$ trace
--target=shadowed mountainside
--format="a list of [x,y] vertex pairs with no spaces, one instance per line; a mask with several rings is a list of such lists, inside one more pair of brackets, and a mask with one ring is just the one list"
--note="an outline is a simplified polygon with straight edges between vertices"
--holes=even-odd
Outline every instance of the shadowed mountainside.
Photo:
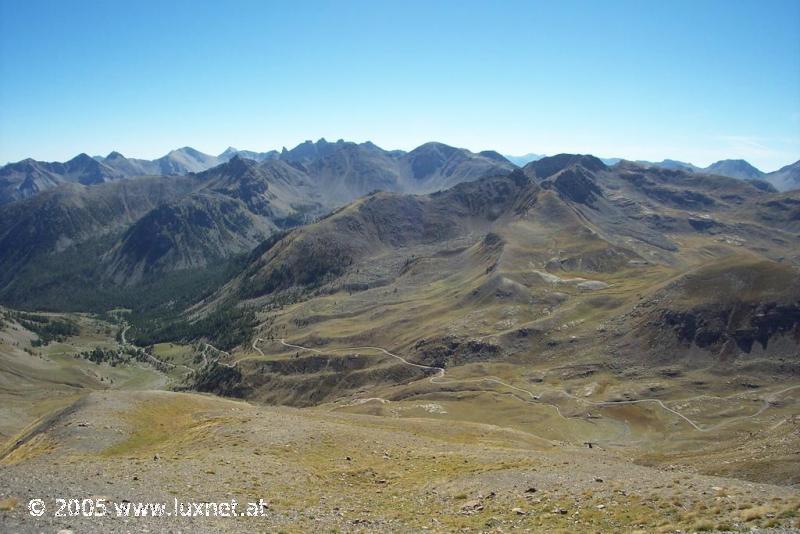
[[[87,168],[98,170],[91,186],[72,183],[79,162],[69,165],[71,175],[48,175],[50,189],[6,206],[0,218],[0,261],[5,274],[0,282],[0,293],[5,301],[18,306],[37,305],[48,302],[48,292],[81,291],[77,284],[97,284],[110,287],[133,286],[165,273],[202,269],[247,253],[273,233],[309,222],[340,205],[376,189],[411,191],[433,190],[477,177],[508,172],[514,166],[494,154],[481,155],[435,143],[424,145],[412,153],[386,152],[370,143],[327,142],[322,139],[279,154],[267,154],[257,162],[226,151],[227,162],[207,170],[182,176],[120,178],[134,174],[180,172],[204,167],[212,160],[185,148],[148,164],[113,153],[101,161],[86,157],[76,158]],[[64,269],[72,271],[71,281],[57,286],[52,283]],[[68,167],[54,164],[45,168],[62,172]],[[74,180],[88,180],[85,175]],[[36,162],[27,163],[38,169]]]

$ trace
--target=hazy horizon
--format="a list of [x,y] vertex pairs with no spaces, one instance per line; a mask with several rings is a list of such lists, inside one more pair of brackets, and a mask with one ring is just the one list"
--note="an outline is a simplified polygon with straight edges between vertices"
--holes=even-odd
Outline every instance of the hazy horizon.
[[[370,139],[356,140],[337,137],[322,137],[306,139],[293,143],[272,147],[241,147],[230,145],[217,149],[205,149],[190,145],[178,145],[153,154],[146,155],[132,154],[120,149],[113,149],[104,153],[100,153],[84,150],[61,159],[53,159],[41,158],[31,155],[19,160],[12,160],[0,162],[0,166],[29,158],[41,161],[67,161],[82,153],[86,154],[92,157],[105,157],[112,152],[117,152],[128,158],[150,160],[158,159],[168,154],[172,151],[184,148],[191,148],[207,155],[218,156],[230,147],[242,152],[251,152],[264,153],[274,150],[280,152],[283,148],[291,149],[307,141],[316,142],[323,139],[333,144],[340,139],[347,142],[363,143],[370,142],[385,150],[400,150],[408,152],[426,143],[437,142],[469,150],[475,153],[487,150],[493,150],[506,157],[524,157],[533,154],[540,156],[551,156],[562,153],[587,154],[603,159],[621,158],[631,161],[647,161],[656,163],[665,160],[676,160],[703,168],[722,159],[747,159],[734,157],[717,159],[706,162],[689,161],[668,156],[648,159],[627,157],[623,154],[597,154],[586,151],[560,151],[546,152],[533,150],[517,153],[506,151],[491,147],[468,147],[454,145],[445,141],[431,139],[409,147],[388,146]],[[748,160],[747,161],[766,173],[773,172],[798,160],[794,160],[775,168],[762,168]]]

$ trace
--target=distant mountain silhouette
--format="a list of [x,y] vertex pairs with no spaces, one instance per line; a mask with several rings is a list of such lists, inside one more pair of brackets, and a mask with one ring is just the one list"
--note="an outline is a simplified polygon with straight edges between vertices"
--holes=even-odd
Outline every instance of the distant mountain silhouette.
[[730,159],[718,161],[705,168],[704,172],[743,179],[759,179],[766,174],[756,168],[744,160],[740,159],[735,160]]
[[534,161],[546,157],[542,154],[532,153],[528,153],[520,156],[506,155],[504,157],[516,165],[521,167],[532,161]]
[[[510,169],[513,165],[498,153],[491,151],[476,154],[439,143],[429,143],[408,154],[402,151],[386,151],[370,142],[358,144],[341,140],[331,143],[322,138],[318,142],[307,141],[290,150],[261,152],[243,151],[230,147],[217,156],[208,155],[190,147],[173,150],[163,157],[152,160],[129,158],[115,151],[104,157],[92,157],[82,154],[66,163],[49,163],[28,159],[0,167],[0,205],[27,198],[57,185],[70,182],[89,185],[138,176],[177,176],[202,172],[228,161],[237,155],[254,161],[279,160],[292,164],[312,175],[326,178],[326,184],[336,202],[346,202],[357,196],[375,188],[423,192],[449,186],[462,180],[473,179],[493,169]],[[414,180],[406,182],[404,178],[413,176],[417,168],[431,164],[434,168],[426,177],[414,176]],[[430,156],[442,165],[443,169],[436,169],[436,163],[423,161]]]
[[763,176],[763,179],[770,183],[780,191],[785,191],[799,189],[800,187],[800,161],[797,161],[778,170]]

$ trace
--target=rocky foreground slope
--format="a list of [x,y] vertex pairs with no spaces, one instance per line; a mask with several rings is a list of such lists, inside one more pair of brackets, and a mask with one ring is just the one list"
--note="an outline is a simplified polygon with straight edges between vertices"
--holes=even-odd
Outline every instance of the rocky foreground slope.
[[[28,532],[66,528],[78,532],[166,531],[235,532],[246,530],[381,532],[530,530],[544,532],[569,531],[627,531],[660,532],[737,529],[795,524],[800,498],[796,489],[633,465],[615,452],[599,448],[580,448],[488,424],[462,423],[444,425],[430,418],[403,419],[339,414],[324,410],[257,407],[249,404],[196,395],[156,392],[97,392],[83,398],[75,409],[0,460],[0,521],[7,531]],[[54,499],[61,497],[103,499],[108,503],[141,502],[230,502],[233,498],[242,504],[263,499],[267,504],[262,517],[114,517],[52,517]],[[26,504],[30,498],[41,498],[49,507],[44,517],[30,517]]]

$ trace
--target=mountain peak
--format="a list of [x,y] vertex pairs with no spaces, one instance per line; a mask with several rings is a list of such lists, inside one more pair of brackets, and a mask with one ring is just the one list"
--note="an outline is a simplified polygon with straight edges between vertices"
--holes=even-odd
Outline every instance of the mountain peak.
[[436,150],[449,152],[460,150],[447,144],[435,141],[431,141],[424,143],[410,152],[412,153],[417,151]]
[[237,153],[238,155],[239,150],[231,146],[228,146],[218,157],[218,158],[223,159],[223,158],[228,159],[234,157]]
[[764,176],[764,179],[768,181],[780,191],[785,191],[800,188],[800,161],[787,165],[778,170]]
[[65,166],[69,169],[73,170],[82,169],[92,173],[99,172],[98,170],[104,165],[85,153],[81,153],[65,163]]
[[524,168],[527,173],[531,173],[536,177],[542,179],[554,175],[560,171],[572,166],[579,165],[587,170],[595,172],[607,169],[607,166],[599,159],[592,155],[570,154],[565,153],[547,157],[528,163]]
[[125,159],[123,155],[120,152],[116,151],[112,151],[106,156],[105,160]]
[[251,159],[246,158],[237,153],[226,163],[221,164],[233,174],[239,175],[257,166],[257,162]]
[[307,140],[290,150],[284,148],[281,152],[281,158],[291,162],[306,162],[316,160],[326,156],[333,152],[345,142],[329,143],[325,138],[321,138],[315,142]]
[[665,159],[660,162],[655,164],[659,167],[675,170],[681,170],[692,171],[700,169],[691,163],[681,161],[672,159]]
[[706,173],[717,174],[730,177],[744,179],[754,179],[759,178],[765,174],[750,164],[750,163],[742,159],[728,159],[715,162],[704,169]]
[[76,162],[74,163],[82,162],[86,162],[95,161],[93,158],[84,152],[82,152],[70,160],[68,161],[71,162]]
[[171,150],[167,155],[167,157],[173,156],[187,156],[194,159],[198,160],[202,159],[213,158],[213,156],[210,156],[200,151],[189,146],[185,146],[183,147]]
[[306,140],[295,147],[295,149],[302,147],[314,147],[325,146],[331,144],[324,137],[320,137],[316,142],[310,139]]

